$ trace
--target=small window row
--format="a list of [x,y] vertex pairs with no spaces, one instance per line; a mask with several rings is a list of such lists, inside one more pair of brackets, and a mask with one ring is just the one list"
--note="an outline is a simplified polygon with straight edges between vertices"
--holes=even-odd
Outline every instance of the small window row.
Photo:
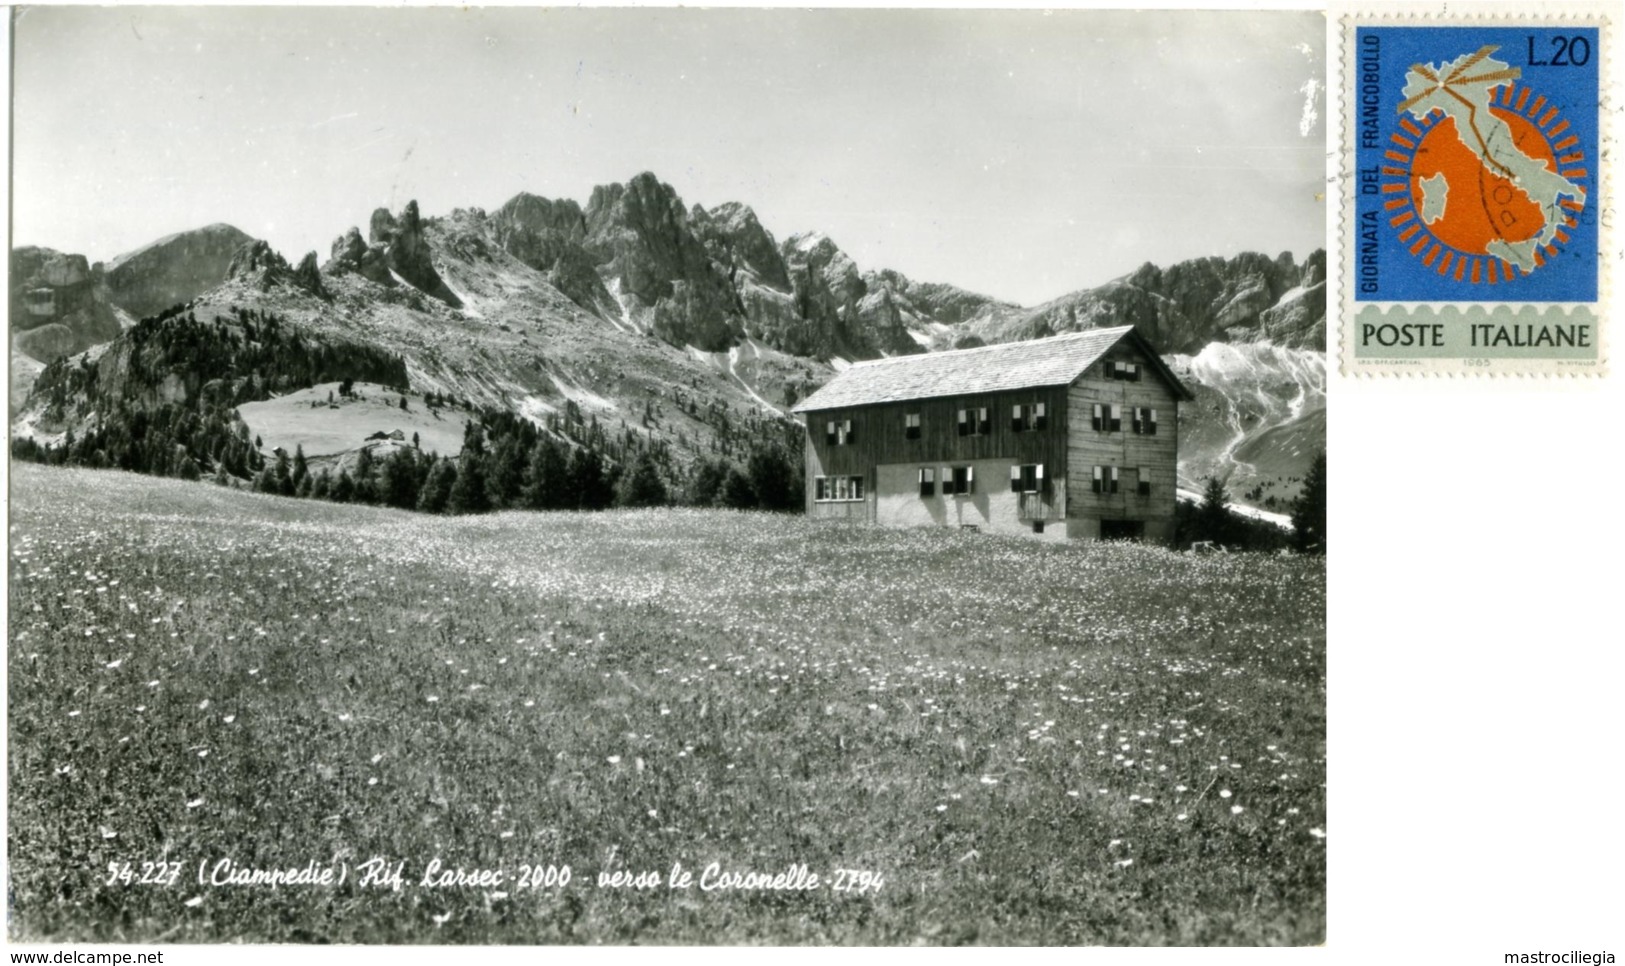
[[[922,499],[941,495],[972,495],[977,492],[975,468],[971,466],[950,467],[922,467],[917,470],[918,492]],[[1044,473],[1044,464],[1012,465],[1010,473],[1010,488],[1012,492],[1038,493],[1043,487]]]
[[856,441],[852,421],[848,419],[839,421],[833,420],[826,422],[826,444],[831,446],[842,445],[853,445]]
[[[1013,404],[1011,408],[1011,428],[1013,432],[1028,432],[1043,431],[1048,428],[1047,405],[1042,402]],[[962,437],[990,435],[992,430],[991,411],[989,407],[974,407],[957,410],[957,434]],[[830,446],[855,444],[855,435],[851,420],[826,421],[826,443]],[[906,440],[919,440],[922,436],[922,413],[904,413],[903,435]]]
[[1105,374],[1107,379],[1136,382],[1140,381],[1141,369],[1140,365],[1136,363],[1117,361],[1107,361],[1105,365]]
[[[1114,465],[1094,465],[1092,472],[1092,492],[1104,494],[1114,494],[1120,492],[1121,475],[1120,468]],[[1135,469],[1136,482],[1134,492],[1142,497],[1151,495],[1150,471],[1144,468]]]
[[864,497],[864,478],[860,476],[843,476],[831,477],[819,476],[814,478],[814,498],[816,502],[847,502],[862,501]]
[[[1104,432],[1122,432],[1124,414],[1122,405],[1097,403],[1093,405],[1091,425],[1094,430]],[[1156,409],[1144,407],[1133,407],[1131,418],[1132,431],[1138,435],[1156,435],[1158,426],[1158,413]]]

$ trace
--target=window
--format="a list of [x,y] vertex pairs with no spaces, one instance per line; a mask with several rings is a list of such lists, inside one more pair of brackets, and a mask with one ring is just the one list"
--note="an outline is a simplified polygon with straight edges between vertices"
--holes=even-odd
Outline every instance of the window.
[[840,445],[852,445],[855,441],[855,435],[851,419],[840,421],[828,421],[826,425],[826,443],[831,446]]
[[1010,477],[1012,491],[1022,493],[1035,493],[1040,491],[1043,485],[1044,471],[1043,464],[1012,465]]
[[1157,435],[1157,411],[1151,408],[1135,407],[1133,411],[1133,428],[1135,433],[1141,435]]
[[929,498],[936,495],[935,478],[936,472],[934,468],[921,468],[918,472],[919,491],[921,498]]
[[1108,378],[1125,381],[1132,381],[1136,382],[1140,380],[1140,366],[1135,363],[1112,361],[1106,363],[1106,374]]
[[863,476],[822,477],[815,477],[815,502],[845,502],[862,501],[864,497]]
[[1045,532],[1045,521],[1041,519],[1032,521],[1032,532],[1036,534],[1041,534]]
[[1142,467],[1136,470],[1137,484],[1136,490],[1138,495],[1143,496],[1149,496],[1151,493],[1150,470],[1146,468]]
[[909,413],[905,415],[905,430],[904,434],[906,439],[915,440],[921,438],[921,415],[918,413]]
[[990,412],[987,407],[958,410],[958,434],[961,436],[988,435],[991,430]]
[[1113,432],[1121,431],[1122,425],[1122,406],[1115,404],[1097,404],[1093,406],[1092,426],[1096,431]]
[[1016,404],[1012,406],[1012,417],[1011,424],[1013,432],[1032,431],[1043,431],[1047,426],[1046,405],[1042,402],[1030,404]]
[[949,475],[945,474],[944,481],[946,486],[951,486],[950,492],[956,495],[968,495],[974,493],[974,468],[969,466],[952,467]]
[[1119,471],[1117,466],[1110,466],[1094,465],[1093,470],[1092,488],[1095,493],[1109,494],[1119,492]]

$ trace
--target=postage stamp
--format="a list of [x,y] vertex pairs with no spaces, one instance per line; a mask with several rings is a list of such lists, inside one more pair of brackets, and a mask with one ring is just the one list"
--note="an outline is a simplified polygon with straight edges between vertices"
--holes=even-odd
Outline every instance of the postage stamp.
[[1345,245],[1341,353],[1345,371],[1353,373],[1600,373],[1606,370],[1606,232],[1612,217],[1604,164],[1611,156],[1603,106],[1611,26],[1598,7],[1543,5],[1446,16],[1348,15],[1341,19],[1344,109],[1343,192],[1339,219]]

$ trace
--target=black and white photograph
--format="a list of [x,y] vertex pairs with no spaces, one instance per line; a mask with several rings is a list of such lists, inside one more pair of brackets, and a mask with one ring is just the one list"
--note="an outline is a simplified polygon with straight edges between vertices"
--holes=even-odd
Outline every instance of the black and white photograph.
[[414,946],[1319,946],[1327,941],[1327,17],[1317,10],[1125,10],[38,6],[11,10],[7,725],[7,941],[35,948],[223,944]]

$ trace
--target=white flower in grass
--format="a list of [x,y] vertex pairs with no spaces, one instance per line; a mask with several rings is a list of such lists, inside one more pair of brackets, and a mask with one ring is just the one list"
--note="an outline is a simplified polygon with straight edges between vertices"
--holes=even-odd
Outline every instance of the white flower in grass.
[[119,833],[105,826],[100,826],[100,833],[103,839],[112,839],[117,837]]
[[121,658],[108,663],[104,666],[108,669],[117,669],[123,664],[123,659]]
[[223,719],[224,723],[229,724],[233,723],[237,717],[233,714],[231,715],[226,715]]
[[197,895],[185,901],[184,905],[190,908],[194,908],[202,904],[205,898],[201,895]]
[[1179,813],[1176,817],[1176,821],[1186,821],[1188,818],[1188,814],[1184,813]]
[[620,763],[621,759],[620,755],[612,755],[607,757],[606,761],[612,765],[616,765]]
[[1231,805],[1231,813],[1238,815],[1244,812],[1244,807],[1239,805]]
[[1316,827],[1309,830],[1310,835],[1318,839],[1326,839],[1326,833],[1323,829]]
[[186,808],[193,809],[202,806],[205,802],[205,798],[201,797],[186,803]]
[[1222,799],[1227,799],[1232,797],[1232,792],[1227,789],[1221,789],[1218,796]]

